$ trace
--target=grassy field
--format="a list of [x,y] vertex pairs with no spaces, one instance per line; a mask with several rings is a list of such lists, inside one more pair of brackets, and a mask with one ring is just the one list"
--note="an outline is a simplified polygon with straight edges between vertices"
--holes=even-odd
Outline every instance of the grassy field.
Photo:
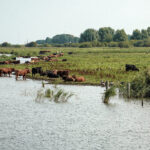
[[[142,74],[146,68],[150,67],[150,48],[121,48],[123,49],[117,48],[63,48],[50,47],[46,48],[0,48],[0,53],[9,53],[14,52],[12,53],[16,56],[37,56],[39,55],[39,51],[44,50],[49,50],[52,52],[46,55],[48,55],[54,52],[59,51],[64,52],[64,56],[57,59],[61,60],[57,62],[44,62],[42,61],[36,64],[28,65],[23,64],[21,65],[0,65],[0,68],[9,66],[14,67],[17,69],[25,68],[27,67],[31,69],[33,67],[40,66],[45,70],[51,70],[55,69],[60,70],[66,69],[70,70],[71,75],[75,74],[79,76],[84,76],[86,80],[87,81],[83,84],[99,84],[101,80],[106,81],[106,80],[116,82],[118,81],[123,82],[129,82],[133,80],[138,74]],[[140,70],[139,72],[132,72],[134,71],[126,72],[125,69],[125,64],[133,64],[137,66]],[[58,83],[63,83],[62,79],[58,79],[53,81],[53,82]],[[38,79],[44,79],[38,75],[37,75],[34,77]],[[65,58],[68,60],[65,62],[60,61],[63,59]],[[68,52],[73,52],[73,54],[69,56]],[[28,76],[31,77],[31,74]]]

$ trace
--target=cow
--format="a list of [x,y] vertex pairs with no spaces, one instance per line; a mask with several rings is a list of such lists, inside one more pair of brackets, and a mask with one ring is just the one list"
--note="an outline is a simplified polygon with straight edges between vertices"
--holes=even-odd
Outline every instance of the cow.
[[64,76],[61,78],[65,81],[75,81],[75,79],[71,76]]
[[23,80],[26,80],[26,74],[30,73],[30,70],[28,69],[24,69],[20,70],[15,70],[16,80],[18,79],[18,76],[23,76]]
[[130,64],[126,64],[125,67],[126,71],[139,71],[139,69],[134,65]]
[[39,73],[39,75],[42,71],[42,68],[40,67],[34,67],[36,68],[32,68],[32,77],[36,75],[35,74]]
[[58,74],[52,71],[47,71],[49,70],[46,71],[47,77],[52,78],[59,78],[59,75],[56,75]]
[[58,72],[57,70],[57,75],[61,76],[59,77],[68,76],[69,75],[69,71],[67,70],[59,70]]
[[86,79],[82,76],[78,77],[75,75],[71,76],[75,79],[75,82],[84,82],[85,80]]
[[62,59],[62,61],[67,61],[67,59]]
[[20,64],[20,60],[13,60],[15,61],[11,61],[11,63],[16,64]]
[[73,54],[73,52],[68,52],[69,55]]
[[0,71],[1,71],[1,75],[4,74],[2,75],[7,76],[7,74],[8,74],[10,78],[10,74],[14,71],[16,70],[13,68],[1,68]]

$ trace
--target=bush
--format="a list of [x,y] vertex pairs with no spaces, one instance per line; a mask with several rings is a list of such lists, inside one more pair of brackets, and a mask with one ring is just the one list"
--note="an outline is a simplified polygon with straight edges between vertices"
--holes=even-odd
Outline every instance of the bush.
[[80,48],[91,48],[92,46],[93,45],[89,42],[84,42],[86,43],[81,43],[79,47]]
[[134,46],[137,47],[143,47],[144,45],[144,41],[138,41],[134,43]]
[[118,47],[118,42],[111,42],[107,45],[110,47]]
[[12,45],[9,43],[5,42],[0,45],[3,47],[10,47]]
[[32,42],[28,43],[24,46],[29,47],[36,47],[37,45],[37,43],[35,42]]
[[119,42],[118,45],[120,48],[129,48],[130,46],[129,42],[125,41],[126,42]]

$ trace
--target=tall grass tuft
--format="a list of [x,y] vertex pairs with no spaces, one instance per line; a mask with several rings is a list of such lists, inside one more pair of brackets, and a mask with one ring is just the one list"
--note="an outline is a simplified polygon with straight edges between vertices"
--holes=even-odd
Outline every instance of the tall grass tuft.
[[103,102],[106,104],[108,104],[110,99],[110,97],[112,97],[116,95],[116,91],[115,87],[113,87],[109,88],[109,89],[105,91],[103,98]]
[[44,100],[44,98],[46,98],[50,101],[53,101],[57,103],[67,102],[74,94],[69,92],[65,92],[63,89],[56,87],[58,86],[53,86],[53,87],[51,90],[50,88],[46,89],[43,88],[37,91],[36,101],[39,102]]

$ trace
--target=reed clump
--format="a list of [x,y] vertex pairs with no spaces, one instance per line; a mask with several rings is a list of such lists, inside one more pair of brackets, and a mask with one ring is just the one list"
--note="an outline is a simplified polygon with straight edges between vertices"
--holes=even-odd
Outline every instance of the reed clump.
[[74,94],[70,92],[66,92],[62,89],[57,87],[58,86],[53,86],[55,87],[44,89],[46,88],[43,88],[37,91],[37,95],[35,100],[38,102],[43,101],[45,98],[49,100],[49,101],[53,101],[57,103],[67,102],[73,95],[74,97]]
[[116,95],[116,89],[113,85],[112,87],[105,91],[103,98],[103,102],[106,104],[108,104],[111,97],[112,97]]

